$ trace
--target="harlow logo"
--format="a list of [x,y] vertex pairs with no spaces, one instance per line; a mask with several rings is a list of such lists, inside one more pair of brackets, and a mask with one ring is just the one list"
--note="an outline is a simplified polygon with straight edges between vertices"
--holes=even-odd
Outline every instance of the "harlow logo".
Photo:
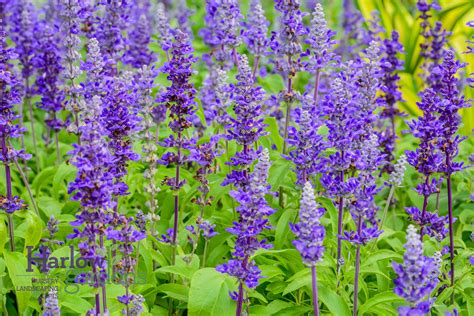
[[33,264],[39,267],[40,272],[46,272],[51,269],[60,268],[84,268],[93,264],[93,259],[87,259],[80,256],[75,258],[74,249],[73,245],[69,246],[70,251],[69,256],[63,257],[57,257],[51,255],[48,247],[44,247],[42,252],[36,256],[33,253],[33,246],[27,246],[28,253],[27,256],[28,265],[26,271],[29,272],[33,272]]

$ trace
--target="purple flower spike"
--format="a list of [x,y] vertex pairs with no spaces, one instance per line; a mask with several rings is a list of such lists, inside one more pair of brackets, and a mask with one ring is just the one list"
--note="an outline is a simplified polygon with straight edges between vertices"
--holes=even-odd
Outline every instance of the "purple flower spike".
[[269,42],[268,33],[269,21],[265,18],[265,13],[261,5],[260,0],[251,0],[250,7],[248,13],[247,20],[244,24],[244,29],[242,35],[249,51],[256,57],[262,56],[267,48]]
[[264,149],[260,155],[257,163],[251,176],[251,181],[247,191],[240,189],[237,191],[231,191],[231,195],[240,205],[235,209],[239,214],[239,219],[232,227],[227,229],[231,233],[236,235],[235,248],[232,254],[233,259],[217,267],[217,271],[228,274],[237,278],[240,284],[245,283],[247,287],[254,288],[258,285],[258,281],[260,277],[260,271],[253,260],[250,259],[257,249],[263,248],[265,249],[271,247],[265,240],[260,240],[259,235],[265,229],[269,229],[268,217],[275,212],[267,203],[264,196],[269,193],[269,187],[267,180],[270,163],[268,150]]
[[293,244],[300,253],[305,264],[309,266],[313,266],[322,259],[324,249],[323,242],[325,235],[325,230],[320,221],[321,216],[324,214],[324,209],[320,208],[315,201],[314,190],[310,182],[306,182],[304,185],[300,206],[299,216],[300,220],[298,224],[290,224],[290,228],[296,235],[297,239],[293,241]]
[[427,298],[437,285],[440,265],[440,254],[435,254],[435,258],[430,258],[423,255],[423,245],[414,225],[409,225],[407,231],[407,241],[405,245],[406,250],[403,264],[393,263],[393,267],[398,276],[394,281],[395,285],[394,292],[405,300],[411,304],[410,306],[399,307],[399,315],[427,315],[434,300]]

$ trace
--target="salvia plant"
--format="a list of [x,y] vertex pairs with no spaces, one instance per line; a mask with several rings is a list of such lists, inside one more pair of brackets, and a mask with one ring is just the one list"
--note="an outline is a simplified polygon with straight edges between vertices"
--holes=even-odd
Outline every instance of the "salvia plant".
[[0,0],[0,315],[129,315],[250,315],[474,315],[472,300],[474,284],[474,193],[473,31],[472,3],[465,0],[370,1],[352,0],[205,0]]

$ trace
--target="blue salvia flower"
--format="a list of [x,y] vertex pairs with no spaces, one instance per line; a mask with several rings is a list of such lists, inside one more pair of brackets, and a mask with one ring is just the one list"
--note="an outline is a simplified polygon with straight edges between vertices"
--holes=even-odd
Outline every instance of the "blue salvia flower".
[[14,105],[21,102],[19,91],[20,84],[14,74],[10,71],[11,67],[9,63],[9,59],[16,57],[13,51],[6,48],[6,34],[0,25],[0,150],[0,162],[5,166],[5,180],[6,194],[0,197],[0,210],[4,211],[8,214],[12,214],[16,211],[26,208],[24,202],[18,197],[12,195],[12,182],[10,169],[10,165],[19,158],[25,159],[29,159],[30,156],[26,154],[24,150],[16,150],[10,144],[10,140],[21,137],[25,129],[14,122],[20,117],[14,112]]
[[416,190],[420,196],[424,196],[422,209],[415,207],[409,207],[405,209],[414,222],[419,224],[422,228],[420,232],[423,236],[426,228],[426,233],[440,240],[444,238],[447,232],[445,225],[445,217],[441,217],[434,213],[428,212],[428,200],[429,196],[439,191],[438,185],[444,180],[431,177],[439,171],[443,158],[438,146],[439,138],[442,131],[442,125],[439,119],[436,115],[441,100],[432,89],[427,88],[422,94],[422,98],[421,102],[417,103],[423,115],[417,119],[407,122],[411,132],[414,136],[420,140],[418,147],[415,151],[406,151],[408,163],[414,167],[418,172],[424,176],[424,182],[417,185]]
[[323,241],[325,236],[325,231],[324,226],[321,226],[320,219],[324,213],[324,209],[319,207],[315,200],[314,190],[310,182],[306,182],[304,185],[300,204],[299,223],[295,224],[290,224],[291,229],[297,237],[297,239],[293,241],[293,244],[300,253],[303,259],[303,263],[309,266],[313,266],[322,259],[324,251]]
[[117,69],[118,63],[125,50],[126,41],[123,34],[127,27],[128,13],[130,3],[128,1],[116,0],[102,0],[98,3],[105,7],[103,16],[98,19],[98,24],[96,30],[95,36],[101,45],[101,50],[104,57],[107,61],[104,68],[105,73],[109,75],[115,75],[118,71]]
[[379,190],[376,184],[376,178],[377,172],[383,161],[383,157],[378,147],[378,138],[376,134],[371,134],[368,139],[364,141],[361,148],[358,152],[359,156],[355,163],[355,167],[359,172],[356,178],[352,178],[352,198],[348,202],[351,214],[356,224],[356,231],[344,233],[345,239],[350,241],[357,245],[364,245],[381,234],[377,224],[376,213],[378,209],[374,199]]
[[228,164],[235,166],[239,166],[241,170],[233,170],[232,173],[227,175],[227,179],[222,183],[225,185],[232,183],[238,187],[243,187],[247,185],[249,181],[247,169],[255,159],[257,154],[253,146],[261,136],[265,135],[262,113],[262,104],[264,97],[264,90],[260,87],[254,85],[254,79],[246,56],[242,55],[238,64],[237,84],[231,86],[231,98],[233,105],[235,116],[230,118],[230,123],[228,127],[228,140],[235,140],[238,144],[242,146],[242,150],[236,153]]
[[33,60],[38,73],[36,80],[36,88],[37,92],[41,97],[38,107],[48,112],[48,117],[45,121],[48,127],[56,133],[60,131],[64,124],[58,117],[59,112],[63,110],[63,104],[65,96],[63,91],[60,87],[61,83],[60,76],[64,68],[62,64],[62,59],[60,51],[57,45],[57,28],[49,26],[44,21],[39,25],[40,31],[40,36],[38,37],[37,52]]
[[302,56],[309,56],[309,60],[305,65],[305,69],[311,73],[315,73],[326,67],[330,61],[334,59],[334,53],[332,52],[332,48],[336,42],[333,39],[335,32],[328,28],[323,9],[321,4],[317,3],[312,14],[312,18],[307,38],[305,41],[310,47]]
[[123,62],[130,65],[135,68],[140,68],[145,65],[149,65],[155,62],[156,58],[154,54],[150,51],[148,47],[151,41],[151,26],[145,14],[142,14],[134,21],[132,30],[129,33],[127,40],[128,45],[123,58]]
[[384,40],[382,48],[383,56],[379,63],[384,76],[381,78],[382,86],[382,94],[379,98],[378,102],[383,104],[383,108],[380,116],[387,121],[380,135],[381,146],[385,155],[387,163],[383,166],[383,171],[391,173],[394,167],[392,162],[394,158],[395,142],[397,138],[396,133],[395,122],[396,118],[405,115],[396,107],[396,103],[403,101],[399,85],[400,78],[397,72],[403,69],[403,61],[398,58],[397,54],[403,52],[403,47],[399,42],[399,34],[395,31],[393,31],[390,38]]
[[243,23],[244,27],[242,34],[244,40],[250,53],[256,57],[262,56],[266,50],[269,42],[268,33],[269,21],[265,18],[265,13],[261,5],[260,0],[252,0],[249,9],[246,21]]
[[43,316],[60,316],[60,309],[58,303],[57,291],[55,289],[51,289],[46,297],[43,308],[44,308],[42,315]]
[[310,179],[320,171],[322,167],[321,154],[325,147],[322,135],[318,135],[318,129],[320,125],[314,109],[315,105],[313,98],[308,96],[304,96],[302,101],[303,105],[303,109],[298,109],[298,117],[295,122],[299,125],[298,129],[293,126],[289,128],[289,133],[288,143],[290,146],[294,146],[292,150],[290,150],[288,156],[283,156],[287,159],[293,161],[296,167],[297,179],[297,184],[303,185]]
[[399,315],[405,316],[414,315],[427,315],[430,311],[433,300],[428,298],[430,294],[434,289],[438,283],[439,263],[435,259],[427,257],[423,255],[423,245],[421,241],[416,229],[413,225],[409,225],[407,231],[407,241],[405,245],[406,251],[404,257],[404,262],[400,264],[393,262],[393,267],[398,276],[394,281],[395,285],[394,292],[408,302],[410,306],[403,306],[398,309]]
[[214,122],[224,127],[228,125],[229,121],[229,116],[227,112],[229,97],[230,99],[230,91],[227,73],[214,63],[209,63],[209,70],[207,78],[203,81],[203,85],[200,90],[201,96],[201,100],[207,124],[210,125]]
[[163,3],[159,2],[157,6],[156,17],[156,26],[158,37],[158,42],[164,51],[168,52],[171,47],[173,40],[173,38],[169,24],[168,18],[166,14],[165,7]]
[[261,248],[267,249],[271,246],[265,240],[261,240],[259,236],[264,229],[269,229],[268,216],[275,212],[268,204],[265,199],[265,195],[269,193],[269,187],[267,180],[270,163],[268,150],[264,149],[260,155],[258,161],[252,174],[249,186],[246,191],[241,188],[237,191],[231,191],[231,195],[240,205],[235,209],[239,214],[239,220],[235,222],[233,227],[226,229],[237,237],[235,244],[235,248],[232,254],[232,258],[227,263],[220,265],[216,268],[219,272],[228,274],[237,278],[240,284],[244,284],[250,288],[254,288],[258,285],[258,281],[260,277],[260,270],[251,258],[255,251]]
[[240,42],[240,38],[238,30],[242,17],[239,6],[238,1],[234,0],[206,0],[206,15],[205,17],[206,27],[200,30],[199,34],[203,39],[204,42],[212,48],[218,48],[220,51],[216,57],[220,62],[227,60],[229,57],[227,49],[236,47]]
[[34,72],[33,56],[35,51],[37,42],[36,43],[35,36],[34,27],[37,22],[37,13],[33,4],[28,0],[21,0],[19,1],[15,1],[11,6],[12,13],[10,16],[10,30],[9,34],[12,40],[15,44],[15,51],[18,56],[18,59],[21,65],[21,72],[24,83],[24,93],[26,97],[30,97],[32,92],[31,89],[31,84],[30,80]]
[[65,34],[64,40],[64,44],[65,51],[63,65],[64,68],[63,73],[64,78],[67,82],[68,86],[65,90],[65,94],[67,98],[66,105],[66,109],[73,113],[75,120],[75,126],[73,125],[68,126],[68,130],[77,133],[80,124],[79,119],[79,113],[84,110],[84,104],[78,97],[79,92],[79,87],[76,81],[80,73],[79,63],[81,59],[80,48],[81,40],[79,36],[80,29],[79,12],[81,8],[77,0],[62,0],[61,4],[62,6],[61,14],[63,20],[62,29]]
[[117,186],[116,195],[126,195],[129,187],[121,180],[127,173],[126,167],[130,161],[135,161],[139,159],[139,155],[133,151],[131,137],[140,130],[138,113],[134,108],[136,105],[136,93],[128,91],[131,89],[129,79],[126,77],[117,78],[107,81],[103,88],[106,94],[102,97],[103,107],[101,118],[104,129],[109,140],[109,148],[114,157],[115,164],[111,165],[111,171],[114,175]]

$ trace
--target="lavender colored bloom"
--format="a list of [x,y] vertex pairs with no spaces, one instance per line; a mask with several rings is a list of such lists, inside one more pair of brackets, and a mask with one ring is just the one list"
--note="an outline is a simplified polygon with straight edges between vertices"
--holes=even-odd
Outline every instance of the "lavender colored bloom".
[[158,41],[160,45],[165,52],[168,52],[171,47],[173,41],[173,37],[171,34],[169,23],[163,3],[159,2],[157,6],[156,25],[158,36]]
[[123,35],[123,31],[126,30],[127,24],[129,5],[129,1],[115,0],[102,0],[98,3],[104,6],[104,15],[98,19],[98,23],[95,36],[101,45],[101,51],[107,62],[105,66],[105,72],[110,75],[116,74],[117,70],[116,68],[120,58],[124,52],[126,43]]
[[325,235],[325,230],[320,221],[321,216],[324,214],[324,209],[319,207],[315,200],[314,190],[310,182],[306,182],[304,185],[300,206],[299,216],[300,220],[298,224],[290,224],[290,228],[296,235],[297,239],[293,241],[293,244],[300,253],[305,264],[309,266],[313,266],[322,259],[324,249],[323,242]]
[[205,17],[206,27],[200,30],[199,34],[203,39],[206,44],[212,47],[230,47],[232,48],[238,45],[240,41],[238,34],[238,27],[242,18],[239,6],[238,1],[234,0],[206,0],[206,15]]
[[34,27],[37,22],[36,10],[33,4],[27,0],[20,0],[14,2],[11,6],[12,13],[10,17],[10,30],[9,34],[12,40],[15,44],[15,51],[22,67],[21,71],[22,77],[25,82],[25,95],[29,96],[31,95],[29,79],[31,78],[34,72],[33,57],[36,46],[35,36],[34,34],[35,30]]
[[257,57],[263,55],[267,47],[269,41],[268,34],[269,21],[265,18],[265,13],[261,5],[260,0],[252,0],[248,12],[247,21],[243,23],[244,28],[242,34],[244,40],[250,53],[251,53]]
[[[68,193],[73,194],[71,199],[80,201],[82,207],[76,216],[76,220],[70,224],[74,227],[73,233],[67,237],[80,240],[78,247],[82,257],[92,262],[92,275],[94,282],[90,285],[95,288],[104,286],[107,278],[105,252],[103,245],[104,227],[111,221],[111,217],[106,211],[115,205],[111,195],[117,190],[113,175],[110,171],[110,166],[114,164],[114,159],[108,148],[104,136],[106,132],[100,121],[100,117],[102,110],[101,98],[97,95],[86,101],[87,108],[85,112],[89,113],[80,129],[81,145],[75,144],[72,153],[71,163],[78,168],[76,179],[69,186]],[[90,273],[77,276],[76,282],[83,283],[90,278]],[[98,293],[95,298],[98,302]]]
[[224,264],[218,266],[216,270],[222,273],[226,273],[237,278],[240,284],[245,283],[247,287],[254,288],[258,285],[258,281],[260,277],[260,271],[253,260],[249,258],[260,248],[266,249],[270,247],[265,241],[258,238],[262,230],[270,228],[267,217],[275,212],[267,203],[264,196],[269,193],[270,188],[267,182],[268,173],[270,166],[268,150],[264,149],[260,156],[252,174],[248,190],[244,191],[241,187],[238,191],[231,191],[230,195],[240,204],[236,209],[239,214],[239,220],[231,227],[226,230],[236,236],[235,248],[232,254],[233,259]]
[[[83,89],[82,93],[86,99],[90,99],[94,96],[103,94],[103,89],[104,80],[103,71],[105,64],[104,59],[101,53],[99,43],[96,38],[90,38],[88,44],[87,61],[81,64],[81,70],[87,72],[87,77],[85,82],[83,85]],[[84,115],[88,115],[85,112]]]
[[343,4],[342,25],[344,32],[343,37],[337,50],[338,53],[344,57],[350,57],[354,56],[359,53],[362,47],[368,43],[373,40],[367,33],[363,25],[364,23],[364,19],[362,15],[354,6],[352,0],[343,0]]
[[56,290],[52,288],[46,297],[43,308],[43,312],[42,316],[60,316],[60,309],[58,303],[57,291]]
[[460,93],[458,87],[458,79],[455,77],[459,70],[466,66],[456,59],[453,50],[448,50],[445,54],[442,64],[435,69],[440,75],[441,82],[439,92],[441,102],[437,103],[439,115],[439,119],[441,126],[441,141],[438,145],[445,157],[445,163],[440,166],[439,171],[448,174],[461,170],[464,164],[452,161],[457,156],[459,143],[465,138],[456,135],[461,121],[461,117],[458,112],[462,109],[470,107],[471,103],[464,98]]
[[204,80],[203,85],[200,91],[201,93],[201,100],[207,124],[211,125],[214,121],[223,126],[227,125],[229,121],[229,116],[227,112],[228,102],[230,95],[230,90],[229,85],[227,82],[228,78],[227,73],[215,64],[210,62],[208,77]]
[[262,107],[261,103],[264,98],[264,92],[262,88],[254,85],[254,80],[249,66],[247,57],[242,54],[238,67],[238,73],[236,77],[238,81],[236,85],[231,85],[231,99],[234,103],[233,107],[235,116],[230,118],[230,123],[228,127],[228,140],[234,140],[243,147],[241,152],[237,152],[228,164],[235,166],[241,166],[239,171],[234,170],[231,174],[227,175],[227,178],[222,185],[232,183],[238,187],[247,185],[249,179],[245,170],[255,159],[257,154],[252,145],[262,136],[265,135],[262,113]]
[[407,241],[405,245],[406,250],[403,264],[393,263],[393,267],[398,276],[394,281],[395,287],[394,292],[408,302],[410,306],[404,306],[399,308],[399,315],[426,315],[429,313],[433,300],[427,298],[434,289],[438,283],[439,265],[434,259],[423,255],[423,245],[414,225],[409,225],[407,231]]
[[416,207],[410,207],[406,209],[412,220],[422,226],[421,233],[423,235],[423,227],[426,227],[427,233],[431,236],[435,237],[440,240],[444,238],[446,231],[444,227],[444,218],[437,215],[438,214],[428,212],[427,207],[428,196],[439,191],[438,186],[442,179],[438,181],[434,178],[430,180],[430,176],[439,171],[443,157],[438,148],[439,137],[442,126],[440,120],[435,114],[441,101],[434,91],[428,88],[423,92],[421,102],[417,103],[419,108],[423,111],[423,115],[417,119],[407,122],[411,132],[414,136],[420,140],[418,147],[415,151],[406,151],[408,163],[414,167],[420,174],[424,175],[424,182],[416,186],[416,192],[424,197],[423,207],[421,210]]
[[[470,46],[473,45],[474,45],[474,37],[473,35],[472,39],[466,41],[468,45],[467,46],[467,52],[464,53],[468,54],[474,54],[474,46]],[[469,83],[471,88],[474,88],[474,73],[471,73],[469,78],[467,78],[468,83]],[[471,21],[467,23],[467,26],[474,28],[474,21]]]
[[[190,149],[195,141],[184,138],[183,132],[192,126],[191,118],[195,111],[196,111],[194,97],[196,90],[189,81],[192,74],[192,66],[196,59],[193,55],[193,50],[191,46],[188,42],[188,35],[178,30],[170,52],[172,56],[171,60],[163,66],[162,71],[168,75],[168,80],[171,81],[171,86],[167,87],[165,91],[158,96],[157,101],[163,103],[169,110],[170,121],[169,127],[176,135],[171,135],[160,143],[161,146],[172,148],[178,148],[177,153],[171,152],[165,153],[162,157],[160,163],[167,165],[173,163],[179,166],[185,162],[186,156],[181,153],[181,149]],[[171,186],[177,189],[181,186],[177,183]],[[169,183],[173,182],[172,178]],[[173,180],[178,181],[178,179]]]
[[301,42],[299,37],[308,34],[302,22],[303,15],[300,9],[300,5],[298,0],[275,0],[275,9],[282,14],[280,25],[281,28],[277,39],[275,33],[273,36],[273,41],[272,45],[274,50],[280,55],[292,56],[300,54],[302,50]]
[[408,163],[406,154],[402,154],[399,158],[395,164],[392,172],[388,181],[390,184],[396,187],[400,187],[402,184],[404,179],[406,168],[406,164]]
[[145,14],[141,14],[138,18],[133,24],[134,25],[133,29],[129,33],[127,40],[127,49],[124,54],[123,61],[125,64],[129,64],[135,68],[141,68],[142,66],[149,65],[155,62],[156,58],[154,54],[150,51],[148,47],[151,40],[151,26]]
[[11,67],[8,59],[16,57],[12,50],[6,48],[6,35],[3,30],[3,26],[0,26],[0,150],[0,161],[4,164],[5,170],[5,180],[6,194],[3,196],[0,195],[0,210],[4,210],[7,214],[11,214],[26,207],[23,201],[18,197],[12,195],[12,186],[10,168],[10,164],[20,158],[25,159],[29,159],[29,155],[26,154],[24,150],[16,150],[10,144],[11,139],[20,137],[25,130],[14,122],[20,117],[14,111],[13,106],[21,101],[19,94],[19,84],[14,74],[10,71]]
[[298,117],[295,122],[300,125],[298,130],[294,127],[290,127],[288,133],[288,144],[294,147],[285,158],[292,161],[296,165],[297,180],[297,184],[303,185],[322,168],[321,153],[325,147],[322,136],[318,134],[318,128],[321,127],[317,117],[315,118],[314,109],[316,106],[312,97],[304,96],[302,102],[304,107],[298,113]]
[[341,197],[348,194],[348,188],[344,180],[344,174],[350,167],[351,161],[355,159],[353,145],[356,139],[359,138],[360,130],[358,126],[359,123],[355,117],[356,109],[355,99],[351,91],[354,89],[346,76],[342,75],[334,80],[332,83],[330,92],[322,102],[322,115],[326,118],[325,122],[328,129],[328,134],[327,138],[329,147],[333,148],[337,151],[328,156],[326,169],[320,181],[327,191],[327,194],[332,197]]
[[306,64],[306,70],[312,73],[318,71],[327,66],[330,61],[334,59],[334,54],[331,50],[335,42],[333,39],[335,32],[328,28],[323,9],[321,4],[317,3],[312,15],[313,16],[310,25],[308,37],[305,42],[311,47],[302,56],[309,56],[309,60]]
[[63,92],[60,88],[60,75],[63,70],[61,54],[59,49],[56,44],[57,40],[55,37],[58,30],[54,27],[44,24],[41,25],[41,35],[39,36],[37,45],[38,49],[33,61],[38,73],[36,81],[36,91],[41,97],[38,107],[48,112],[49,117],[45,122],[52,130],[56,132],[60,131],[64,124],[57,116],[63,108],[63,104],[65,97]]
[[175,16],[178,23],[178,27],[182,32],[187,33],[190,38],[194,35],[193,34],[190,23],[191,21],[191,16],[195,13],[194,11],[189,9],[186,0],[178,0]]
[[82,9],[77,0],[62,0],[61,4],[62,8],[61,13],[63,21],[62,29],[65,34],[64,41],[64,46],[65,48],[63,77],[68,81],[68,86],[65,90],[65,95],[68,99],[65,104],[67,109],[73,113],[75,118],[75,126],[71,125],[68,128],[69,131],[73,131],[77,133],[80,123],[78,113],[84,110],[84,102],[78,98],[80,91],[76,81],[80,73],[80,69],[79,64],[81,59],[80,48],[81,40],[79,36],[79,11]]
[[359,158],[355,161],[355,165],[359,172],[352,188],[352,193],[353,197],[350,201],[349,205],[349,209],[353,218],[356,223],[357,230],[353,232],[344,232],[346,239],[358,245],[366,245],[370,240],[379,236],[381,232],[378,228],[378,223],[375,215],[378,209],[375,203],[374,198],[378,191],[375,174],[383,162],[383,156],[378,147],[378,138],[375,134],[371,134],[368,139],[364,141],[363,145],[358,152]]
[[381,133],[381,145],[386,156],[387,165],[385,165],[383,170],[389,173],[393,172],[393,166],[391,163],[394,158],[395,143],[396,139],[395,121],[397,116],[401,117],[405,114],[396,108],[396,103],[403,101],[399,85],[400,76],[396,72],[401,70],[403,66],[403,61],[397,58],[397,54],[403,52],[403,47],[399,42],[399,35],[395,30],[392,33],[391,39],[384,39],[382,50],[384,54],[380,62],[380,66],[384,76],[381,79],[381,84],[382,96],[379,97],[378,102],[383,104],[384,107],[381,113],[381,118],[385,119],[388,122]]
[[129,83],[127,77],[115,78],[107,82],[104,86],[106,93],[102,98],[103,108],[101,115],[101,119],[105,132],[109,139],[109,148],[114,157],[114,164],[110,165],[111,171],[114,175],[115,179],[117,185],[115,195],[127,195],[128,186],[121,180],[127,173],[126,169],[129,161],[135,161],[139,159],[139,155],[133,151],[131,137],[139,131],[139,118],[134,108],[136,101],[136,95],[130,91],[133,87],[128,86]]

